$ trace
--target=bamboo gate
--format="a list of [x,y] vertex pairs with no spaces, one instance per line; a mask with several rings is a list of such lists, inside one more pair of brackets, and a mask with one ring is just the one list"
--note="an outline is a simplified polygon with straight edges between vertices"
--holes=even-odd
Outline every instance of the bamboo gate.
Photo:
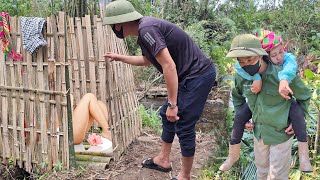
[[[127,50],[123,41],[115,37],[109,26],[103,26],[100,18],[87,16],[80,18],[65,18],[65,12],[59,12],[57,16],[47,17],[47,26],[44,35],[48,45],[40,49],[32,55],[22,48],[20,18],[11,17],[11,39],[18,53],[23,55],[23,61],[13,61],[9,59],[5,60],[4,54],[0,50],[0,90],[1,94],[0,107],[0,142],[1,146],[0,151],[1,160],[6,163],[10,161],[29,171],[40,165],[50,169],[60,165],[67,170],[73,158],[73,140],[68,133],[68,128],[72,128],[68,123],[68,115],[70,119],[70,111],[67,111],[68,101],[68,93],[73,94],[74,106],[85,93],[92,93],[109,106],[109,125],[112,131],[113,151],[112,157],[116,160],[124,152],[126,147],[141,133],[141,121],[138,112],[138,105],[136,96],[132,70],[130,66],[123,63],[115,62],[110,63],[105,61],[103,54],[108,51],[126,54]],[[66,88],[69,82],[71,88]],[[66,71],[66,66],[69,72]]]

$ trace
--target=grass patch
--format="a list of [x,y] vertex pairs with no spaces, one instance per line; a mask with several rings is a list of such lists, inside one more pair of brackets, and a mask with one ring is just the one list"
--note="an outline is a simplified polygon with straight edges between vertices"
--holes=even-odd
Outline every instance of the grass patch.
[[140,105],[139,110],[140,113],[142,118],[142,126],[144,127],[148,127],[155,131],[157,134],[161,134],[162,130],[162,125],[161,118],[159,114],[159,109],[157,110],[150,109],[146,109],[143,105]]

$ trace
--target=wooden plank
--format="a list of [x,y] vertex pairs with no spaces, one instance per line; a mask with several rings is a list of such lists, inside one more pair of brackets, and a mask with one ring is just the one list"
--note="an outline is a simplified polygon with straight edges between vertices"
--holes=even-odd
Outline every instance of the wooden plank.
[[[18,101],[19,116],[20,128],[21,128],[19,136],[20,142],[19,146],[20,150],[19,157],[19,167],[23,168],[23,160],[26,159],[27,155],[26,148],[26,144],[25,125],[26,121],[25,120],[25,110],[24,97],[24,93],[22,89],[20,89],[18,95],[19,98]],[[23,87],[23,76],[24,76],[23,72],[22,63],[24,61],[18,61],[17,64],[17,77],[18,87]],[[22,47],[22,43],[21,36],[18,36],[17,39],[17,53],[22,53],[23,57],[25,58],[26,51],[21,51]],[[20,33],[21,33],[20,18],[18,20],[17,32]]]
[[[80,63],[78,57],[77,44],[75,31],[74,22],[74,18],[69,18],[69,32],[70,40],[69,44],[71,44],[71,48],[70,52],[71,56],[71,60],[73,67],[73,69],[70,68],[70,73],[72,73],[74,78],[74,90],[73,94],[74,98],[74,104],[76,104],[80,101],[81,97],[80,91],[81,93],[80,84],[80,78],[79,65]],[[76,107],[72,107],[73,110]]]
[[[27,97],[29,98],[25,99],[27,104],[27,110],[28,112],[26,118],[26,126],[29,127],[30,127],[29,139],[30,139],[29,143],[27,145],[27,154],[26,169],[27,171],[31,171],[32,169],[32,160],[34,160],[34,156],[35,140],[35,130],[34,111],[34,93],[33,93],[29,91],[27,95]],[[27,88],[33,88],[34,80],[33,82],[32,62],[32,57],[30,53],[27,53],[25,59],[27,63],[26,72],[27,72],[27,76],[25,80],[27,84],[26,83]]]
[[[64,134],[63,139],[63,146],[61,147],[62,155],[62,162],[65,169],[68,169],[69,165],[69,153],[68,134],[68,125],[67,106],[66,108],[67,102],[65,94],[61,99],[61,103],[62,107],[61,106],[62,111],[62,115],[61,119],[62,125],[62,130]],[[65,67],[66,63],[65,54],[65,47],[66,49],[65,38],[67,37],[62,36],[60,38],[59,36],[60,46],[60,60],[63,66],[62,65],[61,72],[61,79],[62,83],[61,86],[61,91],[66,93],[66,84]],[[65,28],[64,30],[65,22],[65,13],[63,12],[59,12],[58,32],[60,34],[65,34]]]
[[101,96],[100,83],[99,79],[100,81],[99,66],[99,51],[98,44],[97,27],[97,15],[93,15],[91,26],[92,28],[92,36],[93,50],[95,62],[95,68],[96,74],[95,72],[96,86],[96,95],[97,99],[101,100]]
[[[56,147],[54,134],[55,130],[55,106],[51,103],[48,104],[49,116],[49,122],[48,126],[49,126],[50,135],[48,141],[48,169],[52,169],[57,155],[55,149]],[[49,90],[55,90],[55,82],[54,84],[55,78],[55,62],[54,45],[54,41],[53,37],[48,37],[48,70],[47,68],[48,74],[47,80],[48,82],[48,86]],[[47,33],[53,33],[53,20],[54,16],[51,16],[47,18]],[[49,98],[49,102],[50,101],[54,100],[54,96],[50,94]]]
[[[3,68],[2,62],[4,62],[5,56],[4,58],[4,54],[1,50],[0,53],[0,59],[2,60],[1,62],[0,73],[1,77],[3,74],[4,76],[3,69],[2,66]],[[5,148],[3,144],[2,146],[0,149],[0,152],[2,156],[2,160],[4,163],[6,159]],[[4,134],[2,133],[2,129],[0,127],[0,144],[2,144],[4,143],[4,138],[3,140],[4,136],[3,136]],[[4,78],[0,78],[0,85],[3,85],[4,83],[2,79]],[[4,107],[4,104],[2,102],[2,97],[1,99],[1,107]],[[1,47],[2,46],[2,42],[0,42]],[[2,95],[2,92],[1,93]],[[2,123],[3,125],[3,122]]]
[[[17,135],[18,135],[17,128],[17,119],[18,121],[17,114],[18,114],[17,111],[17,97],[18,93],[14,90],[12,92],[12,111],[11,116],[12,116],[13,134],[13,139],[12,148],[13,154],[12,156],[14,165],[16,165],[16,160],[19,155],[19,143]],[[16,80],[15,71],[14,67],[13,60],[10,60],[10,66],[9,64],[10,70],[10,81],[11,81],[9,85],[12,86],[16,86]],[[17,18],[13,17],[10,22],[11,22],[11,30],[12,32],[16,32],[16,28],[17,24],[16,19]],[[12,37],[13,42],[16,42],[13,40],[16,40],[16,37]]]
[[66,29],[65,38],[67,38],[66,42],[67,44],[67,48],[65,53],[67,54],[66,60],[65,60],[67,64],[69,73],[69,84],[70,88],[69,90],[70,94],[74,94],[74,79],[72,71],[73,67],[72,52],[72,44],[71,37],[69,32],[70,32],[69,28],[70,28],[68,24],[69,24],[69,19],[70,19],[66,14]]
[[100,17],[103,18],[105,14],[106,6],[106,0],[99,0],[99,5],[100,13]]
[[83,43],[84,43],[82,30],[81,19],[77,17],[76,17],[77,35],[78,43],[79,47],[79,51],[80,69],[80,77],[81,85],[80,89],[81,89],[80,97],[87,93],[86,86],[86,77],[85,62],[84,47]]
[[[59,136],[57,135],[59,130],[59,121],[57,105],[58,105],[57,100],[55,95],[51,95],[50,100],[49,99],[51,113],[50,117],[51,123],[51,147],[52,163],[53,167],[57,166],[58,164],[59,159],[58,155],[59,143]],[[48,68],[49,80],[49,90],[54,90],[55,92],[58,88],[57,77],[57,70],[55,64],[56,61],[57,63],[58,54],[56,54],[58,49],[57,28],[56,19],[55,15],[51,17],[52,23],[51,25],[52,29],[52,33],[54,34],[53,41],[54,52],[51,53],[55,55],[51,57],[51,62],[50,60]]]
[[[8,158],[10,158],[11,154],[9,143],[8,121],[8,100],[7,98],[8,92],[5,88],[1,93],[2,112],[2,117],[1,117],[3,125],[2,133],[3,139],[3,160],[7,161],[5,160]],[[7,81],[6,77],[7,70],[4,59],[6,59],[4,58],[3,59],[0,63],[0,76],[5,78],[0,78],[0,84],[1,86],[5,86],[7,85]],[[5,56],[3,54],[2,57],[4,57]]]
[[91,27],[91,23],[90,16],[88,15],[86,15],[85,18],[86,31],[87,43],[88,56],[89,64],[89,69],[90,87],[91,91],[90,92],[96,95],[96,80],[95,63],[95,58],[93,50],[92,34]]
[[109,163],[112,158],[113,157],[104,157],[100,156],[88,155],[83,155],[77,154],[75,157],[76,160],[79,161],[94,162],[98,162],[103,163],[101,162],[105,163],[109,164]]
[[[47,162],[48,160],[48,148],[47,146],[48,142],[47,127],[46,117],[45,98],[45,94],[40,92],[39,93],[38,95],[39,99],[39,105],[38,103],[39,108],[39,112],[40,126],[41,132],[40,136],[41,148],[41,153],[42,157],[41,158],[43,162]],[[38,64],[37,68],[38,88],[38,89],[43,90],[45,89],[44,73],[43,60],[43,51],[40,51],[40,49],[37,53],[37,64]]]
[[[62,86],[63,85],[62,78],[64,71],[65,46],[64,37],[62,36],[58,36],[60,30],[60,33],[65,31],[61,29],[64,29],[63,24],[61,24],[61,21],[64,22],[64,18],[62,17],[60,11],[56,17],[54,25],[54,31],[55,47],[57,50],[56,58],[56,62],[60,62],[61,66],[55,66],[56,71],[55,75],[56,81],[56,86],[55,84],[56,91],[57,91],[61,92]],[[56,136],[57,144],[56,148],[57,152],[57,164],[58,162],[62,163],[63,156],[64,152],[63,148],[63,135],[62,137],[62,141],[58,134],[62,131],[62,125],[63,127],[62,120],[62,115],[63,117],[62,108],[61,102],[63,98],[59,95],[55,95],[56,107],[56,127],[55,125],[56,132]],[[66,165],[65,163],[64,166]]]
[[110,63],[104,59],[105,49],[105,37],[103,33],[103,29],[102,22],[100,18],[99,18],[97,19],[96,20],[97,32],[96,37],[97,41],[98,57],[98,69],[99,79],[100,99],[106,104],[107,104],[106,100],[107,96],[106,95],[107,91],[106,82],[107,84],[106,77],[106,63]]

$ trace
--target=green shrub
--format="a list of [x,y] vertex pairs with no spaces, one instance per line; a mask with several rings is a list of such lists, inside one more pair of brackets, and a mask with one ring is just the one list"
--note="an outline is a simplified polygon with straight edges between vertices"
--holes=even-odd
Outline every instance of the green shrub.
[[162,130],[161,126],[162,124],[161,119],[159,115],[159,112],[151,109],[147,109],[142,105],[140,105],[139,109],[142,119],[142,126],[144,127],[148,127],[154,130],[157,134],[161,134]]

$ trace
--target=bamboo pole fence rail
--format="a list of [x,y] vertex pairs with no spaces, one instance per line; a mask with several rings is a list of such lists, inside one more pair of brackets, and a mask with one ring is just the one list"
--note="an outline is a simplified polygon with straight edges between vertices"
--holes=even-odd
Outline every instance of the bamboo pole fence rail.
[[[109,26],[103,26],[101,19],[96,16],[90,16],[71,18],[66,16],[64,12],[60,12],[55,16],[46,17],[46,25],[43,31],[44,37],[48,44],[40,48],[33,55],[23,49],[20,22],[20,17],[11,17],[11,35],[12,43],[16,50],[23,55],[23,61],[14,61],[5,57],[2,51],[0,51],[0,142],[0,158],[3,163],[11,162],[31,172],[40,166],[50,170],[57,166],[62,165],[64,169],[68,169],[72,158],[84,165],[83,160],[97,161],[101,160],[97,165],[108,162],[112,159],[117,160],[130,144],[141,133],[141,121],[138,111],[138,103],[136,95],[132,68],[128,65],[123,63],[106,61],[103,56],[108,51],[124,54],[129,53],[123,40],[116,38]],[[86,93],[96,94],[97,98],[107,104],[109,110],[108,121],[112,133],[113,153],[109,154],[73,154],[69,153],[70,144],[68,130],[69,113],[66,108],[69,103],[67,96],[72,95],[73,110],[81,98]],[[98,128],[98,124],[94,124],[92,132]],[[66,87],[66,82],[70,83],[70,88]]]

